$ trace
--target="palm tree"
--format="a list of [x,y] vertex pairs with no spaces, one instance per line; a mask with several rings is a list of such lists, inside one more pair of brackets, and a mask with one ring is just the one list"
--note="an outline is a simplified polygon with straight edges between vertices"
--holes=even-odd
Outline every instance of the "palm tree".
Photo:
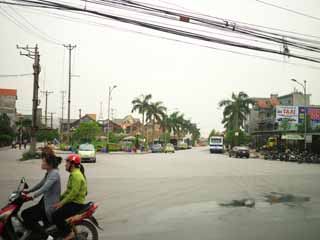
[[154,138],[155,126],[156,123],[161,124],[161,123],[165,117],[166,107],[165,108],[162,104],[162,102],[158,101],[159,102],[151,103],[148,107],[146,113],[146,119],[147,121],[152,123],[152,139]]
[[223,119],[222,122],[227,130],[233,130],[238,131],[242,126],[242,129],[244,125],[244,121],[246,120],[246,115],[250,113],[250,105],[254,103],[254,101],[253,100],[249,98],[247,94],[243,92],[241,92],[237,95],[233,93],[232,94],[232,100],[223,100],[219,102],[219,107],[224,107],[223,115]]
[[184,123],[185,123],[184,114],[181,113],[177,111],[175,112],[173,112],[168,118],[168,124],[167,128],[171,134],[172,131],[174,135],[174,136],[178,138],[180,137],[183,130],[184,128],[185,130]]
[[139,99],[139,97],[136,98],[132,101],[133,107],[131,111],[132,113],[136,111],[138,111],[141,115],[142,113],[142,123],[143,129],[144,131],[145,119],[145,114],[150,105],[149,102],[152,97],[152,95],[150,94],[146,95],[141,95]]
[[195,123],[192,123],[191,126],[192,142],[193,146],[197,140],[199,140],[201,133],[200,135],[200,130]]

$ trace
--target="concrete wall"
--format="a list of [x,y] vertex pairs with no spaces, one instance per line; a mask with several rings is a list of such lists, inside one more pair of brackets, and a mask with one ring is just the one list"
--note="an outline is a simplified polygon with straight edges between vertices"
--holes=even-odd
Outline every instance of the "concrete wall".
[[[281,105],[290,106],[304,106],[304,94],[303,94],[299,92],[295,92],[289,95],[283,96],[279,98],[280,102]],[[310,94],[307,94],[307,96],[306,100],[307,106],[310,105]]]

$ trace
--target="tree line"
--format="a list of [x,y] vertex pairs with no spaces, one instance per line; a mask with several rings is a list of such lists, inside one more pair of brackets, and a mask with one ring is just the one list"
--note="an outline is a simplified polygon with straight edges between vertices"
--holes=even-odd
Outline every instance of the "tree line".
[[191,120],[186,119],[184,114],[178,111],[176,111],[170,114],[167,113],[167,107],[165,107],[161,101],[152,102],[152,94],[147,94],[135,98],[132,102],[133,106],[131,112],[137,112],[141,114],[142,122],[142,126],[143,135],[146,135],[146,125],[152,125],[152,139],[154,139],[155,127],[159,125],[163,135],[169,137],[165,140],[169,140],[170,137],[173,133],[173,138],[180,139],[187,134],[191,134],[193,143],[200,138],[200,130],[196,123],[192,123]]

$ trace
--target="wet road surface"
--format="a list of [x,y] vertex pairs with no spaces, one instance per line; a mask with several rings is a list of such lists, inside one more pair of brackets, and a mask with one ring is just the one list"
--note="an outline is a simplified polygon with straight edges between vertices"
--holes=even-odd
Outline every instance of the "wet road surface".
[[[298,164],[294,163],[270,161],[258,159],[237,159],[219,154],[209,154],[208,148],[196,148],[191,150],[181,151],[171,154],[98,154],[97,164],[85,164],[89,188],[88,200],[96,200],[100,205],[96,215],[104,231],[100,233],[101,239],[124,240],[191,239],[210,239],[240,240],[257,239],[261,240],[278,239],[309,239],[319,239],[320,231],[320,190],[319,186],[320,174],[320,165]],[[40,170],[40,164],[39,160],[23,162],[15,161],[22,154],[17,150],[0,151],[0,202],[4,204],[10,191],[16,186],[19,178],[25,175],[31,186],[45,174]],[[276,204],[267,200],[265,196],[272,193],[280,193],[309,198],[309,201],[293,201],[289,204],[280,201]],[[220,203],[229,203],[233,200],[254,199],[255,203],[254,207],[223,207]],[[64,187],[68,176],[61,164],[60,171]]]

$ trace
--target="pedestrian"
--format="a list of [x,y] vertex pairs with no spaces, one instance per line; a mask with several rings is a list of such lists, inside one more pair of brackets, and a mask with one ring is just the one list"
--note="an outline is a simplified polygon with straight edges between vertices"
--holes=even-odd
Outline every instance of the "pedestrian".
[[19,143],[19,150],[21,150],[22,142],[20,138]]
[[25,150],[28,142],[27,139],[24,139],[23,141],[24,145],[24,148]]
[[12,149],[15,149],[16,147],[16,141],[14,139],[12,142]]

